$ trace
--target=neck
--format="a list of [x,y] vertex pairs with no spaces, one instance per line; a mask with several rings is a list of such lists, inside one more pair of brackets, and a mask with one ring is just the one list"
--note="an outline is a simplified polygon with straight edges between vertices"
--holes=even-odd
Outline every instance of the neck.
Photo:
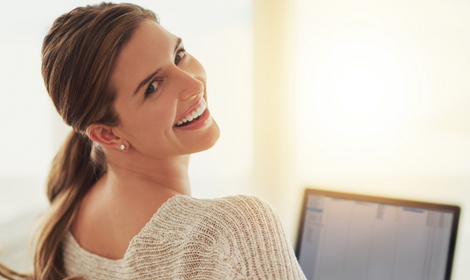
[[148,195],[159,194],[171,196],[179,194],[186,195],[191,195],[188,173],[189,155],[178,156],[162,158],[136,157],[131,154],[115,157],[108,157],[108,167],[106,176],[104,176],[105,184],[109,190],[123,194],[134,196],[139,194],[144,196]]

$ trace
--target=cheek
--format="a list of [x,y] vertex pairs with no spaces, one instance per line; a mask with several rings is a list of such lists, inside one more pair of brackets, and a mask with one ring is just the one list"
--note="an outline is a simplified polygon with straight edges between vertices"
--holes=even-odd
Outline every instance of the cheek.
[[160,129],[164,130],[172,127],[175,113],[173,109],[169,106],[162,106],[160,107],[156,107],[143,113],[136,116],[135,123],[134,125],[143,129]]
[[147,138],[155,138],[151,141],[155,141],[159,136],[164,134],[166,130],[172,129],[175,112],[173,106],[158,106],[150,103],[143,106],[138,110],[137,109],[134,113],[126,114],[126,119],[122,120],[124,130],[128,132],[129,136],[139,141],[146,141]]

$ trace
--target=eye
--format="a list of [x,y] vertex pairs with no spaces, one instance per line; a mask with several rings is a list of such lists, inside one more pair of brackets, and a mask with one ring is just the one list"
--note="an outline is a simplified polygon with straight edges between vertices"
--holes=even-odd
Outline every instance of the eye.
[[148,86],[145,93],[145,97],[146,97],[151,94],[155,91],[156,91],[157,88],[159,83],[157,83],[159,82],[155,80],[151,82]]
[[175,63],[177,66],[179,62],[186,56],[185,49],[180,49],[177,54],[175,58]]

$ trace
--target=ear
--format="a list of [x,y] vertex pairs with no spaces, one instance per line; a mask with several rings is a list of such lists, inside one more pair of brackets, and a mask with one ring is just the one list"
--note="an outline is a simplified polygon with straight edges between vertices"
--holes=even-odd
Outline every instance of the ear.
[[91,140],[100,144],[104,146],[112,148],[119,149],[122,144],[126,144],[124,140],[120,137],[114,133],[112,128],[108,126],[100,124],[93,124],[88,127],[86,131],[88,136]]

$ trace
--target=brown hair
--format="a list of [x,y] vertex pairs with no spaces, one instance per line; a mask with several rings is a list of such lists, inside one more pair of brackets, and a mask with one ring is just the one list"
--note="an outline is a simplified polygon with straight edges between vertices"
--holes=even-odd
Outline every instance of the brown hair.
[[66,277],[62,256],[62,241],[69,230],[83,198],[92,185],[106,172],[106,164],[104,152],[92,143],[85,132],[89,125],[97,123],[113,126],[119,125],[119,118],[113,107],[115,92],[109,82],[117,56],[144,19],[159,21],[153,12],[132,4],[122,4],[100,3],[102,4],[77,8],[55,20],[52,27],[44,40],[42,51],[42,73],[46,88],[57,110],[67,124],[73,128],[66,141],[53,160],[47,184],[47,195],[51,205],[44,216],[41,229],[37,233],[34,245],[34,271],[30,274],[20,274],[0,265],[0,275],[8,279],[61,279]]

